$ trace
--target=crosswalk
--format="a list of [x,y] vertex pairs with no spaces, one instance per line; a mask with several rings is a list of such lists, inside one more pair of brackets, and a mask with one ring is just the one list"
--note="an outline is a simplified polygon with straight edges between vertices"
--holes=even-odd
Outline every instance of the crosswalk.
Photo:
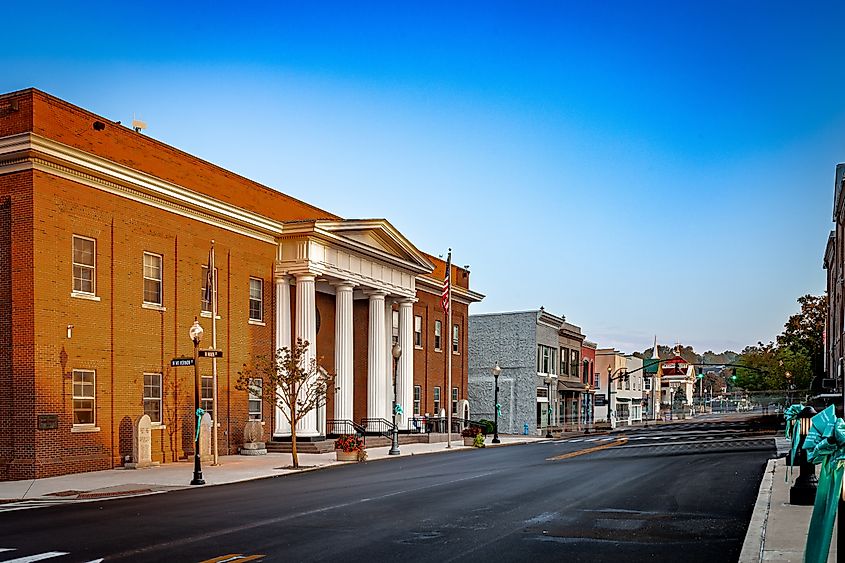
[[[706,432],[706,435],[700,435],[697,433],[689,432],[681,434],[668,434],[650,435],[628,436],[628,441],[639,441],[648,440],[652,441],[681,440],[687,440],[694,438],[697,440],[722,440],[729,435],[736,435],[736,432],[711,432]],[[552,443],[561,444],[608,442],[618,439],[615,437],[605,436],[601,437],[584,438],[584,437],[556,440]]]
[[[0,563],[33,563],[50,559],[54,559],[70,555],[70,552],[56,551],[48,551],[27,555],[16,553],[18,550],[15,548],[4,548],[0,547]],[[86,563],[100,563],[104,560],[101,558],[87,561]],[[5,556],[12,556],[12,559],[6,559]],[[59,559],[55,562],[59,563]]]
[[63,505],[70,503],[79,502],[75,500],[63,499],[29,499],[13,502],[9,502],[0,504],[0,512],[4,512],[54,506]]

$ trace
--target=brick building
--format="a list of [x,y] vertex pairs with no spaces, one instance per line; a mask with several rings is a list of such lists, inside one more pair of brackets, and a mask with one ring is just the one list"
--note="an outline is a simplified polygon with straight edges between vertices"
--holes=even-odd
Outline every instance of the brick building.
[[[337,379],[326,406],[303,421],[297,435],[318,439],[325,434],[327,419],[389,418],[392,389],[390,343],[397,340],[403,349],[398,372],[398,401],[406,406],[402,426],[411,424],[410,416],[445,409],[447,399],[466,400],[468,306],[484,297],[469,288],[469,271],[452,266],[453,327],[448,327],[438,300],[446,263],[419,250],[385,219],[347,220],[280,193],[35,89],[0,95],[0,407],[0,480],[34,478],[120,466],[131,451],[131,424],[146,412],[153,421],[153,460],[167,462],[185,458],[193,450],[193,368],[170,368],[171,358],[191,355],[193,346],[187,331],[198,315],[209,342],[212,304],[202,299],[209,248],[214,240],[217,278],[217,346],[225,355],[218,363],[218,405],[211,405],[211,361],[201,360],[204,405],[217,416],[220,454],[237,453],[244,424],[250,418],[263,420],[266,440],[291,434],[283,418],[234,388],[240,368],[257,355],[266,355],[300,336],[317,345],[309,349]],[[453,390],[446,389],[446,354],[452,354]]]

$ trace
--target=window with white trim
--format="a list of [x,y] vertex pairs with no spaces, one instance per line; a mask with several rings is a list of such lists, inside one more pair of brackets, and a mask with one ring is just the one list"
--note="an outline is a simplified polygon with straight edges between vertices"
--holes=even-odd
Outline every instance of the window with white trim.
[[413,392],[413,413],[416,417],[421,414],[421,386],[415,384]]
[[422,348],[422,316],[414,316],[414,346],[417,348]]
[[96,243],[95,239],[73,235],[73,292],[95,295],[96,285]]
[[650,391],[652,390],[651,377],[645,377],[643,378],[644,386],[644,390],[646,391]]
[[454,324],[452,331],[452,350],[453,354],[459,354],[459,324]]
[[162,292],[162,256],[153,253],[143,252],[143,272],[144,284],[143,293],[143,302],[148,304],[163,305]]
[[539,344],[537,350],[537,372],[543,374],[548,374],[552,375],[556,373],[555,366],[556,354],[556,350],[555,348]]
[[249,379],[248,386],[249,386],[248,409],[248,414],[249,420],[263,420],[263,402],[262,398],[263,392],[263,380],[260,378]]
[[144,413],[149,416],[152,423],[162,423],[162,374],[158,373],[144,373],[143,403]]
[[433,390],[434,402],[434,416],[439,416],[441,408],[441,389],[439,386],[435,386]]
[[[217,290],[216,283],[209,279],[208,270],[208,265],[203,265],[201,269],[202,282],[201,289],[201,311],[207,313],[212,313],[212,302],[209,298],[209,293],[207,289],[210,282],[211,282],[214,303],[217,304]],[[214,268],[214,275],[217,276],[219,272],[218,268]]]
[[201,376],[201,395],[200,408],[209,413],[213,420],[214,419],[213,406],[214,408],[213,399],[213,376]]
[[249,279],[249,320],[258,321],[263,321],[263,279],[251,277]]
[[399,323],[400,325],[399,316],[399,312],[395,310],[391,311],[392,323],[391,330],[392,328],[392,344],[397,344],[399,340]]
[[72,374],[73,386],[72,394],[73,414],[73,425],[95,425],[95,371],[91,370],[73,370]]
[[434,347],[435,351],[442,351],[441,344],[441,338],[442,324],[440,320],[435,320],[434,331]]
[[459,396],[458,393],[459,391],[457,387],[452,387],[452,415],[455,416],[458,411],[458,400]]

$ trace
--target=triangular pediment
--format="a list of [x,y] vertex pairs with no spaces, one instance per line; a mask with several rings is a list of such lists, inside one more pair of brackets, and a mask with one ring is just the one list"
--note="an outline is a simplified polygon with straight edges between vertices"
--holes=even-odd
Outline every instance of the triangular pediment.
[[434,265],[406,238],[385,219],[358,219],[360,220],[318,221],[314,224],[316,228],[376,253],[384,254],[407,263],[420,272],[429,273],[434,270]]

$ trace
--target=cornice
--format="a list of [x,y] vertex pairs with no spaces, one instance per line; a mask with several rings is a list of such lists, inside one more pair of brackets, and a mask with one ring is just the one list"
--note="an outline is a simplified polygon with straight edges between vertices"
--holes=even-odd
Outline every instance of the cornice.
[[32,133],[25,133],[0,139],[0,175],[28,167],[65,178],[104,191],[210,224],[270,243],[274,243],[274,237],[281,233],[283,224],[244,210],[128,167],[79,150]]
[[[476,303],[482,301],[485,297],[485,295],[475,291],[452,284],[452,296],[453,300],[466,304]],[[443,283],[443,280],[438,280],[434,278],[422,275],[424,276],[417,276],[417,289],[435,295],[441,295]]]

